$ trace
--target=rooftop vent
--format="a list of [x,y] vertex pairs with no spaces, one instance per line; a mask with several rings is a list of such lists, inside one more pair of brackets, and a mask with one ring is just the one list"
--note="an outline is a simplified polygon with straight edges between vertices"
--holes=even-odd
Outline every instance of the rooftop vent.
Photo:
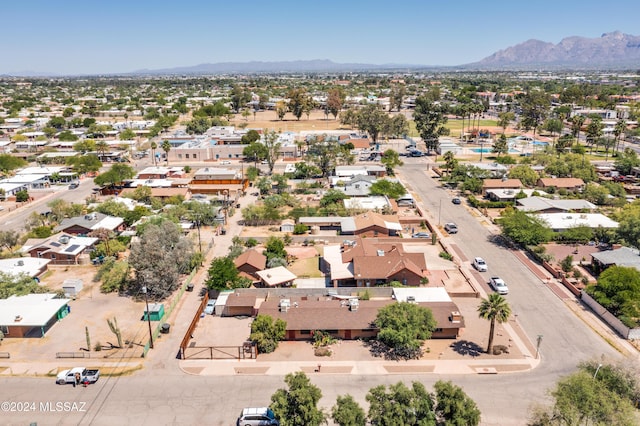
[[64,235],[59,238],[59,242],[62,244],[66,244],[69,243],[69,237],[65,235]]
[[377,252],[377,256],[383,257],[385,254],[384,250],[380,249],[378,249]]
[[406,298],[407,303],[416,303],[415,298],[414,296],[407,296],[407,300]]
[[459,311],[452,311],[450,315],[450,321],[453,323],[460,323],[462,320],[462,316]]
[[18,260],[17,262],[17,266],[24,266],[24,261],[22,260]]
[[17,315],[16,317],[15,315],[14,322],[19,322],[23,319],[22,318],[20,315]]

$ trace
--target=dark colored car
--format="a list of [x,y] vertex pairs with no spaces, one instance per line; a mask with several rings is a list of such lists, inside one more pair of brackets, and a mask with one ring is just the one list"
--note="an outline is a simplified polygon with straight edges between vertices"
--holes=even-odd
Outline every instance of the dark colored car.
[[456,197],[452,199],[452,203],[455,204],[461,204],[461,199],[457,197]]
[[432,236],[427,232],[419,232],[412,234],[412,238],[429,238]]
[[79,185],[77,182],[72,182],[69,186],[70,191],[71,190],[76,189],[80,186]]

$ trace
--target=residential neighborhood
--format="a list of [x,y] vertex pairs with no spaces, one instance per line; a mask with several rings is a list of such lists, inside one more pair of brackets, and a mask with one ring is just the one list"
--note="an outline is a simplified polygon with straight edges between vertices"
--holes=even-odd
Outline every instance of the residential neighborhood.
[[[640,75],[630,70],[459,70],[385,69],[202,73],[180,72],[48,77],[0,74],[0,389],[10,413],[6,424],[23,423],[17,399],[32,394],[63,402],[85,397],[89,410],[45,419],[43,409],[29,421],[100,425],[126,422],[114,407],[122,406],[135,424],[240,424],[260,420],[272,425],[367,424],[462,424],[477,425],[560,424],[555,420],[585,410],[586,423],[637,424],[640,377],[636,368],[640,349],[640,127]],[[382,420],[396,403],[404,413],[423,409],[396,396],[410,393],[430,409],[410,419]],[[588,389],[598,401],[589,408],[575,400],[570,413],[558,401],[568,389],[575,396]],[[282,382],[316,398],[312,401],[288,403]],[[300,406],[317,417],[293,421],[286,416]],[[494,401],[513,397],[514,402],[502,411]],[[363,412],[356,422],[340,416]],[[627,391],[611,385],[625,379]]]

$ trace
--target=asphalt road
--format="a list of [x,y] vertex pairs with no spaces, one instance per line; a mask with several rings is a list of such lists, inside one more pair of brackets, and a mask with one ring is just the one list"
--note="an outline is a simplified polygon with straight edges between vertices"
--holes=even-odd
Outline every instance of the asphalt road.
[[[520,425],[525,424],[531,405],[546,401],[546,390],[554,385],[559,376],[572,372],[580,361],[597,357],[618,358],[619,354],[605,341],[571,313],[561,300],[544,285],[509,252],[491,242],[491,230],[464,206],[451,204],[452,194],[440,188],[437,181],[425,177],[426,159],[407,159],[400,172],[435,218],[440,217],[441,222],[452,221],[458,223],[459,233],[448,238],[455,243],[469,260],[480,254],[489,264],[489,272],[482,274],[486,279],[493,274],[501,276],[509,285],[510,293],[507,298],[520,323],[534,342],[538,334],[543,336],[541,347],[542,364],[534,370],[526,373],[490,375],[457,375],[313,376],[311,381],[322,388],[323,396],[320,405],[328,409],[334,404],[337,396],[349,393],[365,407],[365,394],[375,385],[418,380],[430,389],[437,380],[450,380],[459,385],[475,400],[482,412],[482,425]],[[53,378],[0,378],[0,401],[11,401],[15,404],[7,408],[22,411],[0,412],[0,422],[4,424],[78,424],[87,425],[193,424],[232,425],[243,407],[267,405],[271,394],[284,383],[281,376],[233,376],[205,377],[188,375],[178,371],[175,358],[148,360],[144,370],[129,377],[105,377],[89,388],[55,385]],[[70,403],[58,407],[55,402]]]

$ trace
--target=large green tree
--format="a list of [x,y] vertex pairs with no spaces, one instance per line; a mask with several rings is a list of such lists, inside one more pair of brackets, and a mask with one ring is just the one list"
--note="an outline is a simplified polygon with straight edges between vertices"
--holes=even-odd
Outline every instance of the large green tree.
[[74,171],[79,174],[83,174],[91,172],[94,173],[98,171],[102,168],[102,163],[95,154],[91,154],[78,156],[68,157],[65,162],[67,165],[72,166]]
[[537,245],[541,243],[550,241],[553,237],[553,232],[543,220],[536,217],[523,211],[511,208],[508,208],[503,211],[502,215],[499,219],[499,223],[502,228],[503,233],[509,238],[515,242],[526,245]]
[[605,308],[619,319],[626,325],[630,327],[637,327],[640,322],[640,271],[632,267],[618,266],[611,266],[602,272],[598,278],[598,284],[587,287],[586,291]]
[[232,258],[226,256],[224,257],[218,257],[213,259],[208,270],[208,277],[204,284],[210,289],[226,290],[238,288],[245,288],[251,285],[250,281],[240,275],[238,270],[236,267]]
[[509,317],[511,314],[511,309],[504,297],[497,293],[491,293],[488,298],[482,300],[478,308],[479,317],[490,321],[490,328],[487,349],[487,353],[491,354],[493,344],[496,322],[503,323],[507,322]]
[[278,389],[271,397],[271,407],[281,426],[318,426],[326,422],[326,415],[317,405],[322,396],[320,388],[312,384],[304,372],[295,372],[285,376],[285,381],[287,388]]
[[130,166],[125,164],[115,164],[106,172],[101,174],[94,179],[94,184],[101,186],[120,186],[126,179],[132,179],[136,175],[136,171]]
[[358,129],[369,134],[369,135],[375,144],[378,140],[379,136],[383,131],[389,118],[388,114],[377,104],[368,104],[357,112],[356,121]]
[[403,165],[404,164],[400,158],[398,152],[391,149],[387,149],[383,154],[381,160],[382,164],[387,168],[387,174],[392,176],[395,174],[394,171],[395,168]]
[[16,275],[0,271],[0,299],[5,299],[13,295],[20,296],[35,293],[42,293],[50,291],[49,289],[36,283],[33,278],[32,278],[26,274],[22,274]]
[[434,402],[432,397],[422,383],[414,381],[409,389],[404,383],[400,382],[390,385],[388,392],[383,384],[370,389],[366,397],[369,407],[368,416],[372,425],[381,426],[415,425],[424,426],[434,426],[437,424],[434,409]]
[[374,324],[380,329],[377,339],[389,348],[395,356],[402,358],[413,358],[418,357],[421,352],[421,348],[423,341],[431,338],[431,334],[437,328],[437,323],[430,309],[416,304],[404,302],[390,304],[379,310]]
[[449,381],[445,382],[440,380],[434,384],[436,405],[435,410],[440,425],[451,426],[476,426],[480,423],[481,413],[476,404],[463,390],[461,387],[455,385]]
[[281,319],[274,320],[271,316],[258,314],[251,324],[251,333],[249,339],[256,343],[259,353],[271,353],[277,348],[278,342],[284,339],[286,332],[286,322]]
[[420,96],[415,100],[416,105],[413,115],[416,127],[429,152],[439,148],[439,137],[448,133],[448,131],[444,126],[448,120],[446,115],[448,108],[444,105],[433,102],[424,96]]
[[140,294],[140,290],[144,285],[151,300],[162,300],[171,294],[179,285],[179,276],[188,272],[193,251],[193,242],[182,234],[181,229],[174,223],[166,220],[157,225],[151,224],[146,227],[139,240],[132,242],[129,263],[135,270],[135,279],[130,290],[131,294]]
[[578,426],[599,425],[634,426],[638,424],[634,408],[631,402],[610,389],[602,382],[589,372],[579,371],[561,379],[550,393],[553,400],[553,405],[550,409],[539,408],[535,410],[529,423],[533,426],[555,426],[574,425]]
[[367,418],[364,409],[354,400],[352,396],[347,394],[348,395],[339,395],[337,398],[336,403],[332,408],[331,417],[334,422],[340,426],[365,426],[367,423]]
[[379,179],[371,185],[370,194],[375,195],[385,195],[392,199],[396,199],[406,194],[406,190],[404,186],[399,182],[391,181],[387,179]]
[[535,89],[537,90],[531,90],[522,98],[521,103],[522,112],[521,115],[521,127],[525,129],[525,130],[532,129],[534,140],[537,131],[544,121],[548,114],[551,103],[549,95],[544,91]]

